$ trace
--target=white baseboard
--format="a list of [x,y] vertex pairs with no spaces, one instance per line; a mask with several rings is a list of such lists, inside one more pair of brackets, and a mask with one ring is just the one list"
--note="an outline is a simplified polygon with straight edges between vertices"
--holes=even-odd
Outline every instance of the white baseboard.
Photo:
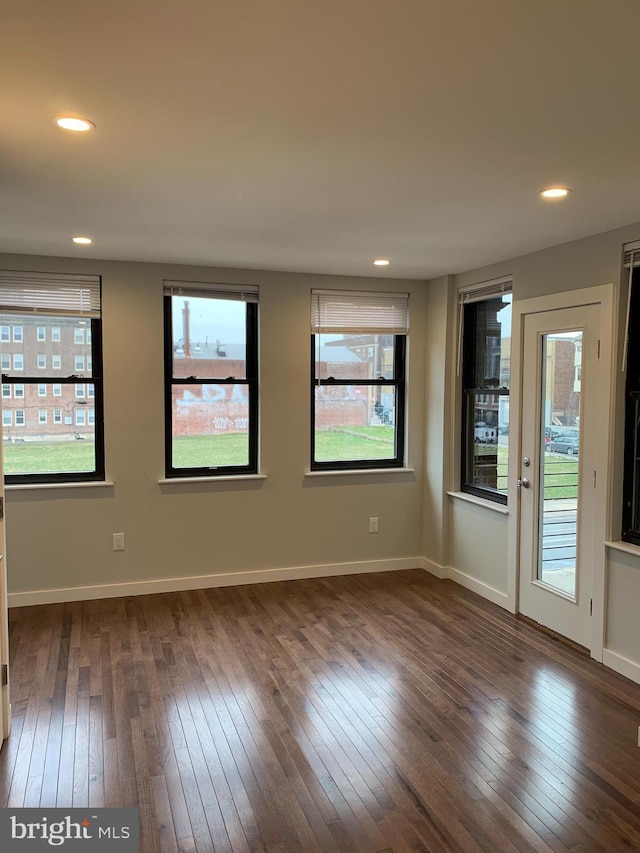
[[89,586],[48,589],[8,593],[8,607],[14,607],[138,595],[217,587],[355,574],[423,568],[424,558],[416,557],[334,564],[324,564],[296,567],[258,570],[208,575],[202,575]]
[[616,652],[605,648],[603,650],[602,663],[613,670],[635,682],[640,684],[640,663],[631,660]]
[[423,568],[440,579],[450,579],[464,587],[472,591],[503,608],[508,609],[508,595],[473,577],[461,571],[449,566],[443,566],[427,559],[423,557]]

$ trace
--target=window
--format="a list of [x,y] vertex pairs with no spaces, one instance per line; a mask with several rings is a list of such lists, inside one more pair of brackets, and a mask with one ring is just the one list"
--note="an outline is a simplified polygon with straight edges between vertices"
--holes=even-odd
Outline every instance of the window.
[[23,354],[13,354],[13,369],[17,371],[18,370],[24,370],[24,358]]
[[86,422],[86,413],[84,409],[76,409],[75,414],[75,421],[77,426],[84,426]]
[[13,422],[12,415],[12,410],[3,410],[2,414],[2,418],[3,426],[12,426]]
[[85,359],[84,355],[76,355],[74,358],[74,367],[75,371],[79,372],[83,372],[85,369]]
[[2,397],[5,398],[11,398],[11,385],[9,384],[4,384],[3,382],[2,387]]
[[75,387],[75,397],[78,398],[84,398],[85,396],[85,385],[83,384],[76,384]]
[[10,342],[10,327],[4,325],[0,327],[0,342]]
[[93,425],[95,422],[95,410],[92,408],[87,410],[87,421],[88,425]]
[[[95,276],[45,275],[36,273],[0,272],[0,324],[24,330],[24,363],[13,361],[14,371],[27,369],[18,383],[12,375],[4,374],[2,382],[9,386],[13,398],[22,399],[23,408],[14,410],[14,425],[20,428],[25,440],[5,443],[4,470],[7,483],[37,483],[75,481],[92,481],[104,479],[104,451],[103,430],[100,278]],[[42,352],[42,340],[70,342],[76,328],[84,322],[92,327],[92,342],[87,348],[92,357],[92,370],[82,381],[93,389],[94,422],[87,428],[84,409],[78,420],[74,391],[78,380],[61,374],[62,356]],[[81,441],[77,441],[76,423],[83,427]],[[46,398],[49,385],[54,387],[51,402]],[[65,366],[70,374],[71,363],[67,360]],[[38,366],[38,378],[32,374]]]
[[165,282],[165,440],[167,477],[204,476],[256,473],[258,461],[258,294],[255,288],[235,289],[231,286],[199,287],[190,283]]
[[92,385],[88,385],[86,386],[87,396],[89,398],[93,398],[94,396],[94,386]]
[[311,300],[312,423],[311,434],[311,470],[329,470],[403,467],[404,457],[406,343],[408,328],[408,294],[394,294],[336,291],[312,291]]
[[85,344],[85,332],[84,328],[74,328],[74,344]]
[[13,341],[19,343],[23,342],[23,326],[13,326]]
[[[622,527],[622,539],[636,545],[640,545],[640,337],[636,332],[640,323],[640,267],[636,266],[632,271],[630,286],[631,290],[628,313],[626,363],[625,412],[624,471]],[[635,257],[640,263],[640,258],[636,252]]]
[[0,365],[3,372],[7,371],[7,372],[11,370],[11,355],[2,353],[0,356]]
[[511,281],[502,281],[462,293],[460,298],[462,309],[462,404],[461,490],[506,505],[508,496],[507,479],[510,369],[511,300]]

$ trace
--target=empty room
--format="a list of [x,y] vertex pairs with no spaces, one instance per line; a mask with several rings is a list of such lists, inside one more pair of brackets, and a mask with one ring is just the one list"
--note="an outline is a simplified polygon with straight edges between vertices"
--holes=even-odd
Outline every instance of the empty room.
[[1,9],[0,342],[2,440],[0,461],[0,849],[70,848],[209,853],[600,851],[640,851],[640,167],[635,99],[640,66],[632,40],[640,18],[637,2],[418,0],[272,0],[142,0],[96,4],[11,0]]

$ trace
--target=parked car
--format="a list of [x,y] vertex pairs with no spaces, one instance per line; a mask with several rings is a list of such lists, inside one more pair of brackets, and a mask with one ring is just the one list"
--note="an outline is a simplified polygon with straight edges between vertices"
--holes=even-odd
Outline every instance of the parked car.
[[570,456],[579,454],[579,439],[577,435],[561,434],[550,440],[546,446],[546,450],[554,452],[565,453]]
[[495,427],[489,426],[484,422],[477,422],[474,426],[474,443],[497,443],[497,432]]

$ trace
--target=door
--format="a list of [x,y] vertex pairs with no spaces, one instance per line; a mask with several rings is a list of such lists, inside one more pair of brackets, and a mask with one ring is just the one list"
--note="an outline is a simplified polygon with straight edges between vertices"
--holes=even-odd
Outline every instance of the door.
[[609,406],[606,384],[599,376],[599,328],[601,305],[594,304],[526,314],[523,319],[523,340],[520,473],[518,483],[520,506],[519,609],[522,614],[590,649],[594,561],[593,534],[595,525],[596,447],[598,406]]

